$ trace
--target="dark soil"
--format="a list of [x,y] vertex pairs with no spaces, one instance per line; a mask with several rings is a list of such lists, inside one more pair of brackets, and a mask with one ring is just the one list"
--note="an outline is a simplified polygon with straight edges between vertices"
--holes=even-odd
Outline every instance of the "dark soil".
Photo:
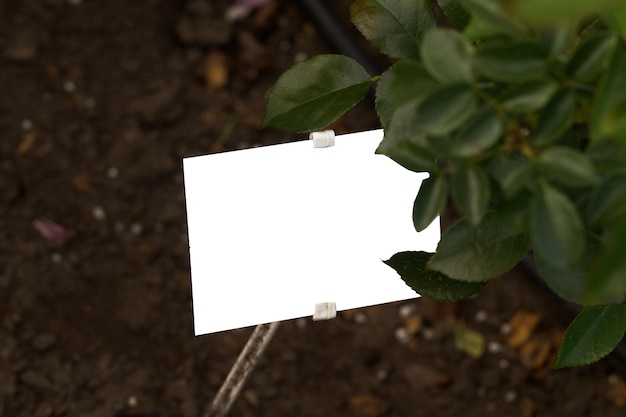
[[[223,16],[233,2],[224,0],[0,0],[0,417],[27,416],[45,417],[200,416],[212,399],[252,329],[193,337],[181,158],[301,138],[259,127],[267,92],[279,74],[299,60],[330,50],[293,2],[271,2],[245,19],[230,24]],[[284,322],[232,411],[232,416],[624,416],[626,401],[626,374],[621,362],[612,357],[590,367],[552,372],[550,368],[568,316],[544,291],[536,287],[520,269],[494,282],[478,298],[456,305],[439,305],[420,300],[347,312],[326,323],[304,319]],[[364,104],[333,126],[339,133],[377,127],[371,105]]]

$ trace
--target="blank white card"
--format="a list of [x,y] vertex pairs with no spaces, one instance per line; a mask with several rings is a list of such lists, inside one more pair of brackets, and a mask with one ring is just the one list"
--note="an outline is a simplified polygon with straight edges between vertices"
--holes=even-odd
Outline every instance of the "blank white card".
[[393,270],[382,262],[397,252],[411,250],[434,251],[440,237],[438,219],[423,232],[417,234],[412,223],[413,201],[425,176],[405,169],[385,156],[374,153],[382,138],[382,130],[337,136],[334,147],[313,148],[311,140],[188,158],[183,160],[189,238],[195,335],[313,315],[316,304],[334,302],[339,311],[418,297]]

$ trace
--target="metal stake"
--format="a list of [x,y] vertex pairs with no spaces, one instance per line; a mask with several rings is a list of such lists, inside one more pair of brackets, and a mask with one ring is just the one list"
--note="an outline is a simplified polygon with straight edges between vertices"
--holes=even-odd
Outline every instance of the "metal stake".
[[225,417],[228,413],[234,401],[238,396],[243,386],[252,372],[272,337],[279,326],[280,322],[275,322],[271,323],[257,325],[245,346],[221,387],[209,408],[204,415],[204,417]]

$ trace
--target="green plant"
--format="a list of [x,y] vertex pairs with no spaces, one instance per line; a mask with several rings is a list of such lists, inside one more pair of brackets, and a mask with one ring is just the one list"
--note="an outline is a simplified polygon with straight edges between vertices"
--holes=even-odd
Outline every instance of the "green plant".
[[341,55],[321,55],[293,67],[280,78],[269,95],[264,124],[289,131],[312,131],[322,129],[365,97],[371,85],[376,82],[376,107],[385,135],[377,150],[409,170],[429,173],[414,202],[413,220],[417,232],[426,228],[451,200],[461,219],[444,232],[435,254],[403,251],[387,261],[417,293],[440,300],[456,300],[477,294],[487,281],[514,267],[528,251],[532,251],[543,279],[561,297],[583,305],[583,309],[567,329],[555,368],[592,363],[611,352],[626,332],[626,258],[623,254],[626,242],[626,5],[620,0],[356,0],[351,7],[352,21],[367,39],[396,62],[383,74],[371,77],[356,61]]

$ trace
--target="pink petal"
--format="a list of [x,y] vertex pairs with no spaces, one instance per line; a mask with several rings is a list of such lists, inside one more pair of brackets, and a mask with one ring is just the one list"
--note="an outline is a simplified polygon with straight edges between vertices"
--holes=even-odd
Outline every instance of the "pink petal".
[[63,244],[72,237],[73,233],[69,231],[62,226],[48,219],[37,219],[32,222],[34,228],[39,232],[41,236],[47,240],[53,241],[58,244]]
[[266,4],[270,0],[236,0],[234,5],[228,8],[226,12],[226,18],[230,21],[234,21],[242,19],[248,16],[251,12],[260,7]]

